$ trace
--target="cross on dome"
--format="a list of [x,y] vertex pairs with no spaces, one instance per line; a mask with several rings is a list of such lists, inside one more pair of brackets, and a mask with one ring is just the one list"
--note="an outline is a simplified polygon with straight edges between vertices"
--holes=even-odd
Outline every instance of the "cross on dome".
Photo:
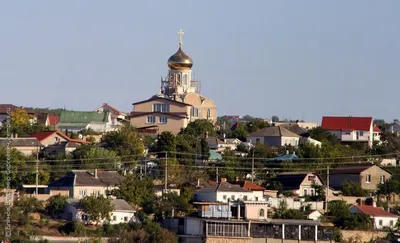
[[177,33],[179,36],[179,44],[181,48],[182,45],[182,37],[184,33],[182,29],[180,29]]

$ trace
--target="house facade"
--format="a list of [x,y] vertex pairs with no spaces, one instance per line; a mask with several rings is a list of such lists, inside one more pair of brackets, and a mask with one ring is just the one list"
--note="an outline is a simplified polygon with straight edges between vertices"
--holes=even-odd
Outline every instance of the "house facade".
[[[111,204],[112,202],[113,210],[110,214],[110,220],[104,220],[100,221],[100,224],[115,224],[135,222],[136,220],[135,214],[136,210],[133,209],[125,200],[119,199],[112,199]],[[86,214],[81,208],[79,200],[75,199],[67,199],[67,203],[65,207],[64,214],[64,218],[69,221],[75,220],[87,224],[93,224],[94,222],[90,220],[90,215]]]
[[328,130],[332,134],[336,136],[341,142],[363,142],[367,143],[369,147],[372,147],[374,141],[380,142],[379,129],[373,125],[373,117],[337,117],[323,116],[322,121],[321,128]]
[[92,111],[94,112],[76,111],[61,111],[60,119],[57,125],[57,129],[62,131],[67,130],[73,132],[79,132],[85,130],[91,129],[97,132],[104,133],[110,131],[114,131],[116,128],[112,126],[111,116],[111,112],[100,112]]
[[129,123],[129,120],[127,120],[127,114],[121,111],[115,107],[107,103],[105,103],[94,111],[99,112],[109,112],[111,115],[111,128],[116,129],[117,129],[125,123]]
[[[38,153],[41,149],[44,146],[35,138],[12,138],[10,139],[11,143],[11,148],[13,148],[27,156]],[[0,147],[6,147],[8,143],[8,138],[0,138]]]
[[156,126],[159,134],[165,131],[169,131],[175,134],[179,133],[180,130],[185,128],[190,121],[190,117],[191,105],[185,103],[164,98],[160,97],[154,97],[144,101],[133,103],[133,110],[130,115],[130,124],[140,129],[144,127]]
[[389,228],[392,229],[396,226],[399,216],[391,213],[379,207],[369,206],[364,206],[354,205],[349,209],[351,213],[356,214],[362,214],[367,215],[372,219],[373,225],[375,230],[381,230],[385,228]]
[[69,190],[69,194],[71,198],[76,199],[81,199],[86,196],[93,195],[102,195],[107,196],[109,192],[113,190],[118,188],[119,184],[124,178],[116,171],[103,171],[95,169],[94,171],[80,170],[73,170],[63,177],[55,181],[51,182],[48,186],[49,190]]
[[350,165],[339,167],[335,169],[330,172],[330,186],[336,189],[340,189],[342,184],[345,182],[353,182],[359,184],[363,189],[375,191],[379,184],[383,184],[393,176],[388,172],[376,165],[370,164],[357,164],[355,165]]
[[252,133],[247,136],[247,142],[249,142],[253,144],[259,143],[267,145],[273,147],[279,147],[283,146],[290,145],[295,147],[299,145],[300,136],[290,131],[289,130],[279,126],[274,126],[270,127],[267,127],[259,130]]
[[312,196],[316,194],[315,187],[314,189],[313,185],[319,185],[319,186],[323,185],[322,181],[319,176],[314,173],[302,172],[285,172],[277,175],[274,181],[280,183],[282,186],[282,190],[287,191],[291,191],[293,195],[299,197]]

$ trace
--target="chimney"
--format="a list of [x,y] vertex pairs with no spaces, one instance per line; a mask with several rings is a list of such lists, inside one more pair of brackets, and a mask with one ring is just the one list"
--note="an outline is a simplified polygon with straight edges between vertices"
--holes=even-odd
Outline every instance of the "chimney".
[[200,187],[200,179],[197,179],[197,187]]
[[286,154],[289,154],[289,150],[286,150]]
[[16,132],[15,137],[16,138],[18,138],[18,134]]
[[224,182],[228,181],[227,180],[226,178],[221,178],[221,183]]
[[98,172],[96,168],[94,171],[94,176],[97,180],[98,176]]
[[236,177],[236,182],[240,181],[239,180],[239,177]]

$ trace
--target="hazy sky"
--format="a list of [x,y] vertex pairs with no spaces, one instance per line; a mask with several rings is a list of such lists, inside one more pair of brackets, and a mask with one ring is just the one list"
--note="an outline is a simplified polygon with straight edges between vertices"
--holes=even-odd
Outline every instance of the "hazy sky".
[[1,103],[12,103],[16,105],[57,108],[62,107],[79,110],[92,110],[107,102],[125,111],[131,111],[131,104],[148,98],[159,91],[161,76],[167,76],[167,59],[178,49],[178,37],[176,33],[181,27],[184,31],[183,50],[193,58],[195,76],[202,81],[202,94],[214,99],[219,109],[219,114],[240,115],[248,114],[261,117],[277,116],[294,119],[304,119],[320,123],[322,115],[336,115],[371,116],[388,120],[400,117],[397,107],[400,90],[400,14],[400,0],[371,1],[365,0],[339,1],[269,1],[265,0],[241,1],[177,1],[173,0],[145,1],[105,1],[95,0],[41,1],[5,1],[0,1],[0,57]]

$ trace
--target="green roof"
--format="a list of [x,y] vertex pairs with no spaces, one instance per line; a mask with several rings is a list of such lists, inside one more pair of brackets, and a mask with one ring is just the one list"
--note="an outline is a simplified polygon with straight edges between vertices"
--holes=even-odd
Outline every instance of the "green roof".
[[59,125],[60,124],[75,124],[79,126],[83,125],[84,124],[88,124],[92,122],[104,123],[108,121],[109,113],[110,112],[96,112],[70,111],[62,111],[60,115]]
[[209,160],[213,161],[218,160],[222,160],[222,155],[214,150],[209,150],[209,155],[210,153]]

